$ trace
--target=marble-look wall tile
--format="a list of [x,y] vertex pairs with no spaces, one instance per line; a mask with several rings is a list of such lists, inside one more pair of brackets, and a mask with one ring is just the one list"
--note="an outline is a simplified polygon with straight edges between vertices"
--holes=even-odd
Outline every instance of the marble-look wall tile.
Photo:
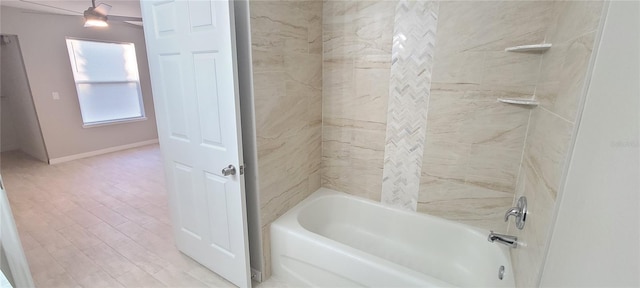
[[253,51],[258,51],[276,54],[274,53],[284,54],[281,52],[292,52],[309,53],[308,30],[308,25],[309,21],[305,18],[306,15],[300,9],[298,1],[250,1],[252,44]]
[[521,45],[530,41],[543,41],[549,20],[552,2],[546,1],[443,1],[441,4],[439,30],[444,30],[456,33],[459,37],[438,38],[438,46],[442,47],[443,53],[457,53],[461,51],[500,51],[507,47]]
[[517,236],[525,244],[515,250],[512,250],[511,256],[514,266],[516,283],[517,287],[535,287],[542,263],[545,252],[548,232],[552,224],[552,211],[555,201],[553,193],[537,173],[529,161],[525,160],[522,164],[519,195],[523,195],[527,197],[529,210],[525,228],[522,230],[515,229],[512,224],[509,229],[509,234]]
[[[473,145],[469,154],[469,162],[465,173],[466,177],[465,182],[470,185],[478,186],[498,191],[512,193],[514,192],[519,164],[521,157],[522,149],[502,149],[499,147],[487,145]],[[505,210],[509,206],[504,206]]]
[[323,125],[323,130],[322,186],[344,192],[374,200],[380,200],[382,187],[383,164],[385,133],[385,124],[355,120],[324,118]]
[[544,55],[539,82],[536,91],[536,96],[540,101],[542,106],[557,114],[570,122],[575,122],[577,115],[577,110],[582,95],[585,78],[597,32],[593,31],[566,42],[557,44],[557,50]]
[[382,190],[382,202],[405,210],[416,211],[419,194],[420,174],[425,142],[425,135],[427,124],[426,117],[431,87],[431,79],[434,55],[439,2],[422,0],[416,1],[399,0],[396,9],[392,54],[392,59],[387,120],[387,127]]
[[573,134],[574,124],[563,119],[543,108],[537,110],[532,116],[530,127],[530,131],[527,142],[525,152],[525,158],[541,178],[544,183],[551,191],[554,201],[560,185],[563,169]]
[[[444,88],[434,84],[432,86],[427,117],[427,134],[426,139],[429,141],[433,140],[442,141],[453,143],[458,142],[462,137],[462,131],[465,126],[470,125],[472,121],[470,116],[478,109],[478,103],[475,101],[467,101],[465,98],[465,92],[459,85]],[[426,147],[424,153],[430,153]]]
[[564,1],[555,1],[553,8],[553,18],[546,36],[546,42],[553,43],[554,47],[544,54],[539,75],[536,92],[536,97],[540,100],[541,106],[571,122],[575,121],[587,69],[592,52],[603,7],[605,1],[586,1],[582,2]]
[[550,10],[553,2],[537,1],[444,1],[441,6],[439,26],[439,34],[437,40],[433,79],[433,83],[461,83],[482,85],[484,90],[504,90],[519,93],[527,93],[529,97],[533,95],[540,55],[504,53],[504,48],[529,43],[538,43],[544,40],[546,27],[551,17]]
[[269,224],[320,187],[320,173],[322,157],[322,21],[323,1],[250,1],[253,68],[256,129],[258,156],[258,184],[260,199],[263,247],[264,279],[269,278],[271,270]]
[[[305,189],[302,185],[307,185],[310,176],[318,172],[320,167],[321,150],[320,146],[321,126],[317,124],[307,128],[302,134],[272,139],[258,138],[258,156],[261,211],[263,224],[270,223],[310,193],[313,188]],[[301,199],[297,196],[302,192]]]
[[586,79],[586,75],[593,50],[597,32],[594,31],[581,36],[574,41],[567,42],[567,56],[564,60],[561,77],[559,78],[558,91],[555,100],[553,104],[552,111],[564,118],[572,122],[576,121],[579,105]]
[[[547,24],[553,17],[551,11],[554,2],[537,1],[443,1],[440,8],[436,49],[433,73],[432,93],[429,105],[426,136],[428,144],[425,150],[419,200],[419,211],[466,223],[485,229],[504,231],[508,228],[502,219],[504,212],[511,204],[515,189],[531,110],[516,106],[496,102],[496,98],[515,98],[530,99],[534,95],[542,56],[538,54],[506,53],[505,47],[544,42]],[[432,201],[435,196],[447,199],[440,201]]]
[[[504,192],[467,185],[458,182],[454,182],[422,176],[420,186],[420,201],[417,211],[444,218],[488,230],[493,230],[500,233],[506,233],[506,227],[502,219],[504,212],[504,207],[511,205],[513,198],[513,194],[508,192]],[[488,215],[484,217],[480,217],[477,215]]]
[[347,60],[336,62],[324,62],[325,77],[325,96],[323,100],[323,114],[325,118],[344,119],[348,119],[373,122],[378,123],[386,123],[387,98],[389,86],[389,69],[372,67],[360,68],[366,63],[360,63],[356,66],[353,60]]
[[537,80],[538,70],[540,64],[541,56],[536,54],[516,53],[507,53],[503,50],[494,52],[491,51],[485,52],[485,64],[481,83],[485,86],[493,87],[507,83],[511,86],[517,86],[530,87],[535,86]]
[[307,38],[309,46],[309,54],[322,54],[322,23],[323,5],[322,0],[313,0],[311,1],[305,1],[300,3],[300,10],[305,14],[305,20],[309,22],[307,28],[308,30],[308,36]]
[[395,1],[324,1],[323,6],[323,65],[322,114],[323,118],[322,159],[322,186],[375,200],[380,200],[382,185],[383,159],[387,116],[387,108],[391,62],[391,51]]
[[438,54],[434,64],[432,81],[436,83],[455,83],[482,84],[483,74],[485,70],[485,63],[486,53],[479,51],[464,51],[457,53],[451,53],[441,52],[444,48],[440,47],[440,42],[438,42],[437,47]]
[[498,210],[504,211],[509,207],[511,200],[505,202],[505,192],[513,197],[530,111],[521,107],[501,104],[493,100],[483,100],[484,91],[444,90],[432,90],[428,118],[427,141],[423,160],[419,204],[421,212],[434,213],[445,218],[461,221],[460,213],[452,210],[449,218],[444,207],[438,208],[433,202],[426,206],[429,191],[436,194],[441,193],[437,187],[425,186],[425,178],[432,177],[466,187],[458,191],[479,192],[469,198],[477,199],[484,192],[488,198],[477,202],[476,208],[468,210],[463,222],[487,229],[506,230],[505,225]]
[[269,72],[267,73],[254,73],[254,86],[261,88],[255,90],[256,120],[256,130],[261,134],[261,138],[265,138],[272,139],[282,137],[288,137],[300,133],[307,127],[306,114],[308,100],[306,95],[287,94],[287,75],[282,72]]
[[553,1],[554,5],[552,9],[553,21],[549,26],[546,35],[546,41],[552,43],[560,43],[569,41],[587,33],[592,32],[597,30],[600,22],[602,11],[605,1],[599,0],[594,1]]
[[533,111],[529,122],[527,139],[516,192],[517,196],[523,195],[528,198],[529,214],[524,231],[510,226],[508,233],[516,236],[525,244],[511,252],[517,286],[522,287],[530,287],[537,286],[546,250],[546,245],[552,225],[552,219],[557,199],[561,191],[563,175],[569,155],[581,102],[584,96],[583,90],[588,77],[587,72],[594,47],[604,1],[555,1],[553,5],[552,18],[546,36],[546,41],[554,45],[543,56],[536,86],[536,97],[540,102],[540,106]]
[[343,35],[354,35],[357,26],[355,21],[358,10],[358,1],[333,1],[325,0],[323,4],[323,26],[322,30],[323,34],[323,41],[330,38],[324,38],[324,36]]
[[526,126],[529,116],[529,110],[513,105],[507,105],[497,102],[494,98],[488,101],[467,99],[461,102],[473,102],[475,107],[474,112],[466,114],[469,119],[467,125],[461,126],[459,142],[477,145],[491,146],[499,150],[515,150],[522,151],[525,136],[527,127]]
[[[434,138],[428,138],[426,142],[423,157],[423,162],[429,165],[423,165],[421,172],[421,183],[427,183],[432,181],[426,181],[426,179],[434,179],[461,184],[464,184],[466,177],[465,171],[469,161],[469,155],[472,145],[470,144],[455,142],[441,141]],[[423,186],[420,191],[427,191]],[[435,194],[441,191],[434,191]]]
[[420,188],[418,211],[461,222],[485,229],[505,232],[507,227],[503,221],[502,216],[506,208],[510,206],[513,199],[514,184],[522,150],[502,149],[489,145],[476,145],[468,143],[440,141],[430,137],[425,146]]
[[395,1],[374,0],[376,1],[325,1],[323,15],[323,51],[325,61],[353,59],[363,55],[390,55],[395,5]]

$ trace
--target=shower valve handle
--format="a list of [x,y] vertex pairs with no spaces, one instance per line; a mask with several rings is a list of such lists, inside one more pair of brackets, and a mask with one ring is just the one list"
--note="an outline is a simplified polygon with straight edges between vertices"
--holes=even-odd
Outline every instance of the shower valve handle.
[[518,200],[516,207],[513,207],[508,210],[505,214],[504,218],[505,222],[507,222],[510,216],[514,216],[516,221],[516,227],[521,231],[524,227],[527,215],[527,201],[525,196],[521,196]]

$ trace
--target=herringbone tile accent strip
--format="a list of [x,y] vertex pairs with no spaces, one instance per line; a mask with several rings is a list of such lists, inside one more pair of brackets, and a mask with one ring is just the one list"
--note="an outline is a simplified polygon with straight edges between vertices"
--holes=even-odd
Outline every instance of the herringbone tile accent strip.
[[392,62],[387,122],[386,143],[384,160],[382,202],[390,205],[409,210],[415,211],[417,207],[421,170],[427,123],[427,114],[430,91],[433,59],[439,5],[437,1],[429,1],[419,0],[415,1],[401,0],[397,3],[396,9],[392,55]]

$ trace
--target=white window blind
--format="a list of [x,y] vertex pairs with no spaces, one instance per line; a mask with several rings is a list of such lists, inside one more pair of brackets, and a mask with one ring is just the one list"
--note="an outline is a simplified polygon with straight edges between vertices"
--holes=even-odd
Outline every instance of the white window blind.
[[67,46],[76,86],[84,127],[104,124],[145,119],[134,43],[114,43],[66,38]]

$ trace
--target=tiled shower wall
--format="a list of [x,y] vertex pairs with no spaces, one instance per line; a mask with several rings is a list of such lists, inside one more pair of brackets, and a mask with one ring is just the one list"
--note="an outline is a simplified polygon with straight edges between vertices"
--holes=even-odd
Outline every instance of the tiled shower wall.
[[322,175],[322,186],[355,195],[380,201],[382,186],[383,168],[391,60],[393,26],[396,1],[325,1],[323,8],[323,72]]
[[[483,228],[504,231],[503,212],[513,203],[514,193],[529,195],[532,211],[528,227],[520,237],[531,242],[528,248],[517,249],[513,256],[519,284],[530,284],[539,266],[561,174],[578,108],[579,91],[586,71],[585,61],[591,53],[601,5],[596,2],[500,1],[490,2],[440,1],[431,92],[428,109],[426,139],[421,168],[418,210]],[[268,227],[271,222],[321,186],[376,200],[381,200],[390,89],[392,42],[397,1],[251,1],[252,44],[259,159],[259,182],[266,268],[265,277],[270,274],[269,236]],[[506,53],[504,47],[540,43],[546,40],[555,46],[545,54]],[[541,107],[531,109],[495,102],[498,97],[529,98],[535,93],[541,102]]]
[[430,102],[428,112],[426,140],[421,179],[418,211],[487,229],[504,232],[507,226],[503,219],[504,211],[512,205],[530,112],[529,108],[496,102],[497,97],[530,99],[534,95],[541,54],[514,53],[504,52],[505,47],[543,43],[553,2],[543,1],[442,1],[440,8]]
[[[428,107],[427,129],[419,184],[418,211],[432,214],[484,228],[505,232],[507,226],[502,220],[502,215],[513,199],[530,111],[526,108],[496,103],[497,97],[530,98],[534,95],[541,54],[517,54],[504,52],[505,47],[543,42],[553,2],[541,1],[493,1],[441,1],[439,10],[431,91]],[[323,131],[322,186],[375,200],[381,200],[386,137],[388,116],[394,20],[397,1],[325,1],[323,9]]]
[[438,17],[439,1],[429,1],[399,0],[396,6],[392,54],[392,60],[387,119],[387,125],[382,186],[382,202],[405,210],[416,211],[419,192],[420,176],[427,125],[427,111],[431,86],[431,82]]
[[516,194],[527,196],[531,214],[524,229],[520,230],[510,227],[509,234],[515,235],[526,242],[526,246],[515,249],[511,253],[516,275],[516,280],[519,287],[536,287],[541,266],[546,249],[547,239],[552,228],[552,218],[557,197],[562,187],[562,178],[569,155],[581,102],[584,95],[583,90],[586,83],[588,66],[596,43],[597,33],[604,5],[603,1],[558,1],[553,4],[549,28],[546,34],[546,41],[553,44],[552,48],[544,54],[537,84],[536,95],[541,105],[533,111],[529,125],[527,139]]
[[263,278],[268,278],[271,272],[269,224],[320,187],[322,91],[322,1],[250,1],[256,132],[258,155],[258,183],[261,212],[264,265]]

